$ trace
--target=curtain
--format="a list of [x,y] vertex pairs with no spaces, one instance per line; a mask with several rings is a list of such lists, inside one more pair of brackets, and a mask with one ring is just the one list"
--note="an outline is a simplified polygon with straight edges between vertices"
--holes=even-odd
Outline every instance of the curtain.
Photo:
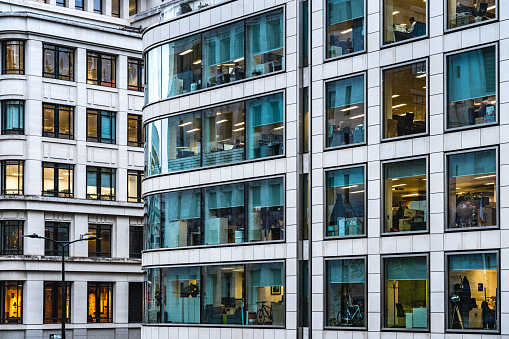
[[365,283],[365,264],[363,259],[350,259],[348,260],[338,260],[328,261],[327,266],[327,283]]
[[492,174],[496,173],[496,150],[485,150],[487,151],[482,151],[459,154],[451,155],[448,159],[448,177],[454,177],[468,176],[475,175]]
[[6,113],[6,124],[5,129],[19,129],[23,128],[23,107],[21,102],[17,101],[7,101],[4,106],[6,110],[5,115]]

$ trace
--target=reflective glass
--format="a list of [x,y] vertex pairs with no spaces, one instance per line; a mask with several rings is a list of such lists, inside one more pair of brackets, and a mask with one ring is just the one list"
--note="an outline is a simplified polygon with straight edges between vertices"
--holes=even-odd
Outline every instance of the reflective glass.
[[451,29],[454,28],[461,27],[476,23],[485,22],[496,18],[496,10],[497,0],[483,0],[479,1],[473,0],[448,0],[448,24],[447,28]]
[[2,102],[2,134],[24,134],[24,101],[14,100],[7,100]]
[[426,29],[427,19],[427,2],[420,0],[383,0],[383,17],[384,21],[383,36],[383,44],[389,44],[427,35]]
[[248,197],[248,233],[249,241],[268,241],[283,240],[285,227],[284,222],[284,183],[282,178],[275,178],[258,181],[253,181],[248,183],[249,194]]
[[2,44],[2,74],[24,74],[24,41],[3,41]]
[[332,58],[364,50],[364,43],[365,39],[364,28],[364,0],[326,0],[326,14],[327,26],[326,31],[327,57]]
[[23,235],[23,230],[24,222],[17,220],[5,220],[0,222],[0,242],[0,255],[23,255],[23,238],[20,237]]

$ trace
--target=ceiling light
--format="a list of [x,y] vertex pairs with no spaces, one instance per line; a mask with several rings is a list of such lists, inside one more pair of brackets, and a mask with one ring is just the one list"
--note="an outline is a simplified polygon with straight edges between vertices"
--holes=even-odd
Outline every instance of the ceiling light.
[[399,11],[394,11],[392,14],[394,15],[399,14]]
[[243,60],[244,60],[243,56],[242,58],[239,58],[233,61],[234,62],[239,62]]
[[408,105],[406,104],[400,104],[398,105],[392,106],[392,110],[393,109],[401,107]]
[[487,183],[484,185],[492,185],[496,184],[493,182],[489,182],[491,183]]
[[233,132],[237,132],[241,131],[245,129],[244,127],[240,127],[242,128],[234,129]]
[[275,128],[272,130],[277,130],[285,128],[283,127],[285,126],[280,126]]
[[180,127],[182,127],[192,124],[192,122],[185,122],[187,123],[179,124]]
[[200,59],[192,63],[196,65],[201,63],[203,61]]
[[400,197],[408,197],[419,196],[419,194],[417,193],[413,194],[403,195]]
[[405,186],[408,184],[399,184],[395,185],[392,185],[393,189],[395,187]]
[[190,130],[186,132],[189,133],[195,132],[201,130],[197,128],[193,129]]
[[216,115],[221,115],[222,113],[221,112],[217,112]]
[[350,194],[361,193],[365,191],[363,190],[358,190],[360,191],[350,192]]
[[490,175],[486,175],[478,177],[474,177],[474,179],[481,179],[495,177],[496,175],[497,174],[492,174]]
[[416,76],[416,78],[421,78],[426,77],[426,73]]
[[353,116],[348,119],[356,119],[362,117],[364,117],[364,114],[360,114],[360,115]]
[[232,126],[241,126],[245,124],[246,123],[243,122],[235,124]]
[[359,186],[357,185],[352,185],[348,186],[340,187],[343,189],[354,188]]
[[339,33],[342,34],[346,34],[352,32],[352,28],[345,30]]
[[215,123],[218,124],[223,123],[229,121],[226,119],[222,119],[224,120],[220,120]]
[[358,106],[352,106],[341,110],[341,112],[347,111],[358,108]]
[[492,10],[496,8],[495,4],[494,6],[491,6],[487,8],[487,12],[488,11]]
[[392,95],[392,98],[396,98],[400,96],[400,95],[395,94],[397,95]]
[[192,52],[193,50],[194,49],[189,49],[185,51],[184,51],[178,54],[182,56]]

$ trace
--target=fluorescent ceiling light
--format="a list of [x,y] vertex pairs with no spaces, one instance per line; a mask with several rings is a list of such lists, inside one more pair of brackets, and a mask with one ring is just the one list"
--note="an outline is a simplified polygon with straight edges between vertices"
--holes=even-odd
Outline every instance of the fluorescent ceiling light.
[[395,11],[391,14],[395,15],[401,13],[399,11]]
[[243,122],[239,123],[233,125],[235,126],[241,126],[245,124],[246,123]]
[[283,127],[285,126],[280,126],[275,128],[272,130],[277,130],[285,128]]
[[402,107],[408,105],[406,104],[401,104],[393,106],[392,105],[392,109]]
[[346,186],[340,188],[346,189],[349,188],[354,188],[359,186],[357,185],[349,185],[351,186]]
[[189,49],[185,51],[184,51],[178,54],[182,56],[192,52],[193,50],[194,49]]
[[421,78],[426,77],[426,73],[416,76],[416,78]]
[[342,34],[346,34],[352,32],[352,28],[345,30],[339,33]]
[[234,62],[239,62],[243,60],[244,60],[243,56],[242,58],[239,58],[235,60],[232,61]]
[[489,182],[491,183],[487,183],[484,185],[492,185],[496,184],[493,182]]
[[397,95],[392,95],[392,98],[396,98],[400,96],[400,95],[395,94]]
[[245,129],[244,127],[240,127],[242,128],[234,129],[233,132],[236,132],[241,131]]
[[403,195],[400,197],[406,197],[419,196],[419,194],[417,193],[413,194]]
[[496,5],[492,6],[491,6],[487,8],[487,12],[488,11],[492,10],[496,8]]
[[223,123],[229,121],[226,119],[222,119],[224,120],[220,120],[215,123],[218,124]]
[[408,184],[399,184],[391,186],[394,188],[395,187],[405,186]]
[[193,129],[190,130],[186,132],[189,133],[195,132],[201,130],[197,128]]
[[473,178],[475,179],[481,179],[494,177],[497,175],[495,174],[490,174],[492,175],[487,175],[476,177]]
[[341,112],[347,111],[358,108],[358,106],[352,106],[341,110]]
[[363,190],[358,190],[360,191],[350,192],[350,194],[361,193],[365,191]]
[[196,65],[201,63],[203,61],[200,59],[192,63]]
[[192,124],[192,122],[185,122],[187,123],[179,124],[180,127],[182,127]]
[[360,115],[353,116],[348,119],[356,119],[362,117],[364,117],[364,114],[360,114]]

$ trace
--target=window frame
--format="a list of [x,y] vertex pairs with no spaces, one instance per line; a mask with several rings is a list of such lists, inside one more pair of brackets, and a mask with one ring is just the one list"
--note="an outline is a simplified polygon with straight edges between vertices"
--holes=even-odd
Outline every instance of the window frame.
[[138,2],[137,0],[130,0],[128,4],[130,7],[131,1],[133,1],[134,2],[135,12],[134,14],[130,14],[130,13],[129,11],[129,16],[133,16],[137,14],[138,14]]
[[[114,295],[114,282],[103,282],[87,281],[87,323],[113,323],[114,315],[114,302],[115,304]],[[108,287],[109,298],[107,299],[111,299],[111,303],[109,305],[108,316],[107,321],[100,321],[106,318],[97,317],[93,317],[88,313],[90,308],[89,299],[90,291],[90,287],[95,287],[95,291],[96,309],[100,307],[97,307],[100,302],[100,287]],[[111,319],[109,315],[109,314],[111,314]]]
[[[16,280],[4,280],[0,282],[0,324],[4,325],[8,325],[23,324],[24,308],[24,302],[23,297],[24,293],[23,288],[24,290],[24,281]],[[16,317],[17,321],[14,323],[7,322],[9,319],[4,317],[5,311],[4,307],[5,303],[5,297],[6,283],[12,284],[17,286],[17,298],[18,302],[17,309],[21,308],[20,315]]]
[[[58,197],[63,198],[74,198],[74,164],[53,163],[47,162],[42,162],[41,166],[42,172],[42,184],[41,195],[46,196]],[[70,189],[70,193],[61,192],[59,185],[59,179],[58,181],[59,173],[59,169],[68,170],[73,174],[68,176],[68,184]],[[54,185],[54,190],[44,190],[44,169],[53,167]],[[51,194],[50,192],[55,192]],[[72,181],[71,177],[72,175]],[[63,194],[63,196],[60,195]]]
[[[380,233],[381,237],[390,236],[398,236],[428,234],[430,233],[430,207],[429,209],[430,201],[430,165],[429,154],[424,154],[410,157],[390,159],[391,160],[381,160],[381,169],[380,202],[381,200],[380,210],[382,218],[380,225]],[[386,232],[385,229],[385,191],[385,165],[394,163],[410,161],[419,159],[425,159],[426,163],[426,230],[420,231],[392,232]]]
[[[361,71],[363,72],[351,73],[343,76],[326,79],[323,82],[323,91],[324,125],[323,124],[324,132],[323,140],[324,144],[324,151],[341,149],[360,146],[364,146],[368,144],[368,135],[367,131],[368,123],[368,116],[367,111],[368,107],[367,98],[368,93],[367,90],[367,71]],[[327,90],[327,86],[331,83],[354,78],[359,76],[363,76],[364,90],[364,100],[363,104],[364,118],[363,122],[364,124],[364,141],[360,143],[353,143],[344,145],[334,146],[328,147],[328,132],[327,103],[328,99]]]
[[[385,254],[380,254],[380,263],[381,267],[380,274],[380,299],[380,332],[389,332],[393,331],[398,332],[427,333],[431,333],[431,318],[430,320],[431,312],[430,313],[431,305],[430,272],[430,252],[413,252],[409,253]],[[409,257],[426,257],[427,271],[427,289],[426,293],[428,302],[427,303],[427,325],[426,329],[406,328],[395,328],[385,327],[385,264],[385,259],[396,258],[407,258]]]
[[[324,290],[323,297],[324,312],[323,323],[323,330],[348,331],[367,331],[369,318],[368,316],[368,307],[369,303],[368,298],[368,255],[355,255],[354,256],[324,257],[323,260],[323,292]],[[332,326],[328,325],[327,318],[326,314],[327,314],[328,289],[327,286],[328,285],[327,278],[327,266],[328,262],[332,261],[347,260],[355,260],[360,259],[364,261],[364,274],[365,278],[364,299],[364,318],[365,326],[361,327]]]
[[[144,147],[144,132],[143,119],[142,115],[132,114],[128,114],[128,123],[127,144],[128,146],[139,147]],[[138,141],[134,142],[135,141],[129,141],[129,122],[132,121],[136,121],[137,129],[137,137]]]
[[[131,225],[129,227],[129,232],[130,238],[132,234],[132,236],[137,237],[137,240],[141,241],[141,251],[140,253],[134,252],[133,253],[131,243],[130,241],[129,248],[129,258],[132,259],[141,259],[144,245],[143,230],[143,226]],[[141,236],[140,238],[140,234],[141,232]]]
[[[92,10],[91,12],[95,14],[103,14],[104,11],[103,6],[104,8],[104,4],[102,0],[93,0],[92,3]],[[99,1],[99,5],[100,7],[98,10],[96,7],[95,1]]]
[[[117,140],[117,112],[108,111],[97,109],[87,108],[87,134],[86,141],[89,142],[103,143],[108,144],[115,145]],[[109,118],[111,122],[111,126],[110,132],[113,137],[109,139],[102,136],[102,120],[103,116]],[[89,115],[97,115],[97,137],[93,137],[89,136]]]
[[[68,47],[43,43],[43,47],[42,70],[42,77],[45,78],[68,81],[74,82],[74,72],[75,74],[74,65],[74,61],[75,49],[71,47]],[[49,48],[54,51],[54,57],[55,73],[49,73],[45,72],[44,64],[44,60],[45,50]],[[59,53],[69,53],[70,74],[67,78],[67,76],[60,75],[59,60]],[[69,50],[68,52],[62,51],[59,49],[64,48]]]
[[[474,250],[466,250],[444,251],[444,272],[445,278],[444,301],[444,333],[480,334],[487,335],[495,335],[501,333],[500,325],[501,309],[501,257],[501,253],[500,249],[478,249]],[[495,254],[497,259],[497,288],[498,290],[496,303],[497,307],[496,312],[496,324],[497,328],[496,330],[472,329],[449,329],[448,325],[450,313],[449,312],[449,262],[448,258],[451,256],[460,255],[467,255],[470,254]]]
[[[460,232],[483,231],[497,230],[500,229],[500,199],[500,148],[497,144],[493,146],[488,146],[464,149],[448,152],[444,152],[444,196],[445,211],[444,216],[444,234],[450,232]],[[497,169],[496,178],[496,197],[497,205],[496,209],[497,213],[497,225],[493,226],[472,227],[466,228],[449,228],[449,192],[448,188],[449,184],[449,175],[448,156],[453,155],[469,153],[474,153],[480,151],[487,151],[489,150],[495,150],[496,171]]]
[[[346,239],[367,238],[368,234],[367,230],[368,224],[368,196],[367,163],[361,163],[359,164],[354,164],[346,166],[339,166],[328,168],[323,168],[323,180],[324,184],[323,197],[324,206],[323,210],[324,226],[323,232],[324,232],[323,240],[339,240]],[[363,234],[354,235],[336,236],[327,236],[328,217],[328,213],[327,190],[328,189],[327,182],[327,174],[334,171],[341,170],[354,169],[357,168],[363,168],[364,180],[364,222],[363,227],[364,231]],[[310,192],[307,193],[311,196]]]
[[144,92],[144,83],[145,77],[143,76],[144,72],[145,63],[144,59],[140,59],[128,57],[128,72],[129,70],[129,64],[133,64],[137,65],[137,73],[138,85],[134,86],[129,85],[129,78],[128,81],[128,90],[131,90],[140,92]]
[[80,6],[76,6],[76,3],[75,5],[75,9],[77,10],[84,11],[85,5],[85,1],[87,0],[80,0],[82,1],[82,5]]
[[[70,140],[74,140],[74,106],[69,106],[63,105],[43,102],[42,107],[42,111],[43,116],[42,123],[42,135],[43,137],[63,139]],[[59,133],[60,126],[60,112],[64,110],[61,109],[65,109],[68,113],[69,112],[70,132],[69,134]],[[44,124],[44,109],[49,109],[53,110],[54,119],[54,123],[53,127],[55,132],[45,132],[44,129],[45,125]]]
[[500,2],[499,0],[495,0],[495,18],[488,20],[484,22],[481,21],[481,22],[469,24],[458,27],[452,28],[448,28],[448,24],[449,6],[449,1],[445,0],[444,3],[443,11],[444,15],[444,23],[443,30],[444,34],[450,33],[462,30],[462,29],[466,29],[484,25],[492,23],[499,22],[500,18],[499,13]]
[[[87,74],[86,85],[104,86],[102,87],[116,88],[117,80],[117,55],[87,50],[87,66],[86,71],[87,69]],[[112,66],[112,74],[110,74],[112,81],[102,81],[102,65],[103,59],[108,59],[106,58],[111,58]],[[97,62],[97,80],[89,78],[89,69],[90,71],[89,57],[95,57]],[[91,83],[95,81],[97,83]]]
[[[112,201],[116,200],[116,168],[111,168],[91,166],[87,166],[86,171],[88,177],[88,172],[94,172],[96,175],[96,185],[97,195],[96,193],[97,199],[90,198],[87,191],[87,200]],[[104,172],[111,175],[111,180],[112,186],[109,186],[110,190],[113,189],[114,193],[111,195],[105,196],[100,193],[102,188],[101,181],[101,174]],[[104,199],[101,197],[109,197],[109,199]],[[86,182],[87,188],[88,186],[88,182]]]
[[[69,241],[70,235],[70,224],[71,223],[67,222],[45,221],[45,237],[49,238],[47,233],[47,229],[51,227],[54,235],[58,235],[58,229],[63,228],[67,228],[67,241]],[[45,240],[44,256],[62,256],[61,249],[56,244],[48,240]],[[64,249],[64,256],[69,256],[69,245]],[[58,237],[53,237],[52,240],[58,241]],[[48,249],[48,247],[55,247],[52,249]]]
[[[1,194],[4,195],[24,195],[25,180],[24,169],[25,161],[23,160],[2,160],[0,161],[1,167]],[[18,179],[18,184],[17,193],[6,193],[6,166],[9,165],[17,165],[13,162],[17,162],[18,169],[18,173],[19,173],[21,168],[21,174],[22,173],[21,177],[21,181],[20,183],[20,179]],[[19,187],[21,183],[21,190]]]
[[[443,92],[444,100],[443,104],[444,110],[444,128],[443,132],[444,134],[452,132],[496,126],[500,124],[500,66],[499,67],[500,59],[500,50],[498,41],[486,44],[481,44],[471,47],[448,52],[443,54],[443,62],[444,68],[443,72],[444,76],[443,83],[444,88]],[[496,60],[495,64],[496,102],[495,106],[496,108],[495,121],[490,123],[485,123],[477,125],[469,125],[451,128],[448,127],[449,106],[448,89],[448,57],[483,49],[495,46],[495,54]]]
[[[117,18],[121,18],[121,5],[120,0],[112,0],[111,3],[111,16]],[[118,4],[118,9],[118,13],[113,10],[117,10],[117,8],[114,7],[116,7],[115,4]]]
[[[128,202],[139,203],[143,202],[142,193],[142,182],[144,175],[143,176],[143,171],[138,170],[134,170],[128,169],[127,172],[127,179],[128,193],[127,200]],[[137,180],[137,190],[138,196],[134,197],[129,195],[129,177],[131,176],[135,176]]]
[[[1,100],[1,135],[25,135],[25,100],[20,100],[12,99],[14,100],[7,99],[7,100]],[[7,124],[6,109],[8,105],[11,106],[18,106],[18,120],[20,116],[23,123],[23,128],[17,128],[7,129],[6,126]],[[10,102],[10,104],[7,103]]]
[[[402,63],[394,64],[388,66],[380,67],[380,82],[381,80],[380,91],[381,119],[380,128],[380,143],[388,142],[421,137],[429,135],[430,131],[430,91],[429,93],[430,76],[429,65],[430,67],[429,57],[423,57],[425,58],[414,59]],[[426,131],[422,133],[418,133],[388,138],[384,136],[385,134],[386,122],[385,124],[386,117],[384,93],[385,82],[384,81],[384,71],[391,70],[397,68],[414,64],[420,63],[424,62],[426,66],[426,110],[425,114],[426,120]]]
[[[17,253],[12,253],[12,251],[4,249],[5,235],[4,228],[9,227],[18,227],[18,234],[24,235],[24,220],[2,220],[0,223],[0,256],[9,255],[23,255],[24,251],[24,242],[22,237],[19,240],[20,247],[14,251]],[[17,225],[13,225],[9,223],[17,223]]]
[[113,225],[109,224],[99,224],[89,223],[88,228],[89,232],[95,231],[94,236],[101,238],[102,232],[105,231],[109,231],[109,247],[107,252],[103,251],[102,246],[102,240],[104,239],[96,239],[93,244],[95,245],[95,251],[92,252],[88,251],[88,258],[113,258],[112,253],[112,233]]
[[[1,45],[1,55],[2,53],[1,61],[2,67],[1,74],[4,75],[25,75],[26,64],[25,47],[25,40],[4,40],[0,41]],[[22,54],[21,60],[19,60],[22,65],[19,69],[7,69],[7,45],[18,45],[20,49],[20,54]],[[16,44],[13,43],[16,42]]]
[[[51,314],[56,316],[55,317],[47,318],[45,317],[45,313],[44,302],[43,305],[43,324],[61,324],[61,316],[58,316],[58,310],[59,312],[58,303],[59,299],[61,299],[62,295],[61,291],[62,287],[62,281],[43,281],[43,291],[44,301],[50,299],[52,305]],[[69,312],[66,312],[66,318],[65,323],[70,325],[71,321],[72,300],[71,291],[71,282],[66,281],[66,305],[69,304]],[[51,291],[48,298],[46,291],[47,287],[51,289]]]

